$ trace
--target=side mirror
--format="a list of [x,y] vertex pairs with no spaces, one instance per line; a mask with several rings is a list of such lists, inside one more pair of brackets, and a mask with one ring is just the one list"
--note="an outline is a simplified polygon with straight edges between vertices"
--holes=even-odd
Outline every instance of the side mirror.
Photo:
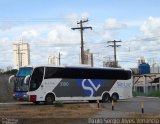
[[27,81],[30,77],[30,75],[27,75],[24,80],[24,84],[27,84]]
[[16,76],[15,75],[11,75],[9,78],[8,84],[9,83],[10,84],[12,78]]

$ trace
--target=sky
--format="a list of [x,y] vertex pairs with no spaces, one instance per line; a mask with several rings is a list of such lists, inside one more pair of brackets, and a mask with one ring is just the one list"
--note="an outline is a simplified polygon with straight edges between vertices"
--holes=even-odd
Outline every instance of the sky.
[[77,30],[70,30],[74,27],[78,27],[77,22],[88,19],[89,21],[83,25],[86,26],[92,26],[92,30],[88,29],[84,30],[84,46],[85,50],[89,49],[93,53],[95,66],[103,66],[103,62],[110,59],[113,60],[113,48],[108,46],[108,41],[117,40],[121,40],[120,44],[121,46],[117,48],[117,59],[121,67],[128,68],[138,67],[137,66],[138,59],[145,58],[146,62],[152,65],[154,64],[158,66],[160,59],[159,55],[160,47],[159,48],[160,40],[160,1],[158,0],[87,0],[25,0],[0,0],[0,68],[4,68],[8,66],[13,66],[13,44],[18,42],[22,39],[30,44],[31,53],[31,65],[47,64],[49,56],[55,53],[61,52],[61,63],[70,65],[79,64],[80,46],[80,32]]

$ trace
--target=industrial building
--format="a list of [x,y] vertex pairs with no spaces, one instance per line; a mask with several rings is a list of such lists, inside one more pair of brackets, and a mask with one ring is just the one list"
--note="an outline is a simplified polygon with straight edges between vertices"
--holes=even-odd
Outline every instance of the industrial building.
[[143,60],[144,61],[140,61],[138,62],[139,64],[137,69],[132,69],[133,73],[133,89],[135,92],[147,94],[152,92],[155,91],[160,91],[160,78],[159,67],[150,67],[150,65]]

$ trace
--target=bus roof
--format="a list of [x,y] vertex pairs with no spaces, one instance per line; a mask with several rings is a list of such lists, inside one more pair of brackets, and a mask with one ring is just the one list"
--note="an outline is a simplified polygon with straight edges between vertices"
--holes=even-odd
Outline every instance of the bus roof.
[[[69,68],[82,69],[92,69],[105,70],[125,70],[123,68],[119,68],[107,67],[94,67],[90,66],[86,65],[88,66],[84,65],[80,65],[70,66],[66,65],[68,66],[57,66],[49,64],[50,65],[42,65],[32,66],[30,65],[21,67],[19,68],[30,67],[34,68],[39,67],[56,67],[65,68]],[[128,68],[127,70],[129,70]]]
[[125,70],[121,68],[117,68],[105,67],[90,67],[92,66],[88,67],[84,66],[85,67],[77,66],[65,66],[65,68],[73,68],[82,69],[80,68],[85,69],[94,69],[107,70]]

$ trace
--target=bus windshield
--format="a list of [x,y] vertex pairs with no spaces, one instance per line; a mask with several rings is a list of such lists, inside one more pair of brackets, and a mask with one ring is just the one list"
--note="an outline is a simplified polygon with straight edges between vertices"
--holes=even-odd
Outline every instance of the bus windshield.
[[27,75],[31,75],[33,70],[33,68],[31,67],[22,67],[24,68],[20,68],[16,75],[16,77],[14,85],[14,91],[18,91],[27,92],[29,87],[29,83],[27,81],[27,84],[24,84],[24,80]]
[[31,75],[33,68],[31,67],[22,67],[24,68],[20,68],[16,75],[17,76],[22,76],[20,77],[24,76],[24,77],[28,75]]

